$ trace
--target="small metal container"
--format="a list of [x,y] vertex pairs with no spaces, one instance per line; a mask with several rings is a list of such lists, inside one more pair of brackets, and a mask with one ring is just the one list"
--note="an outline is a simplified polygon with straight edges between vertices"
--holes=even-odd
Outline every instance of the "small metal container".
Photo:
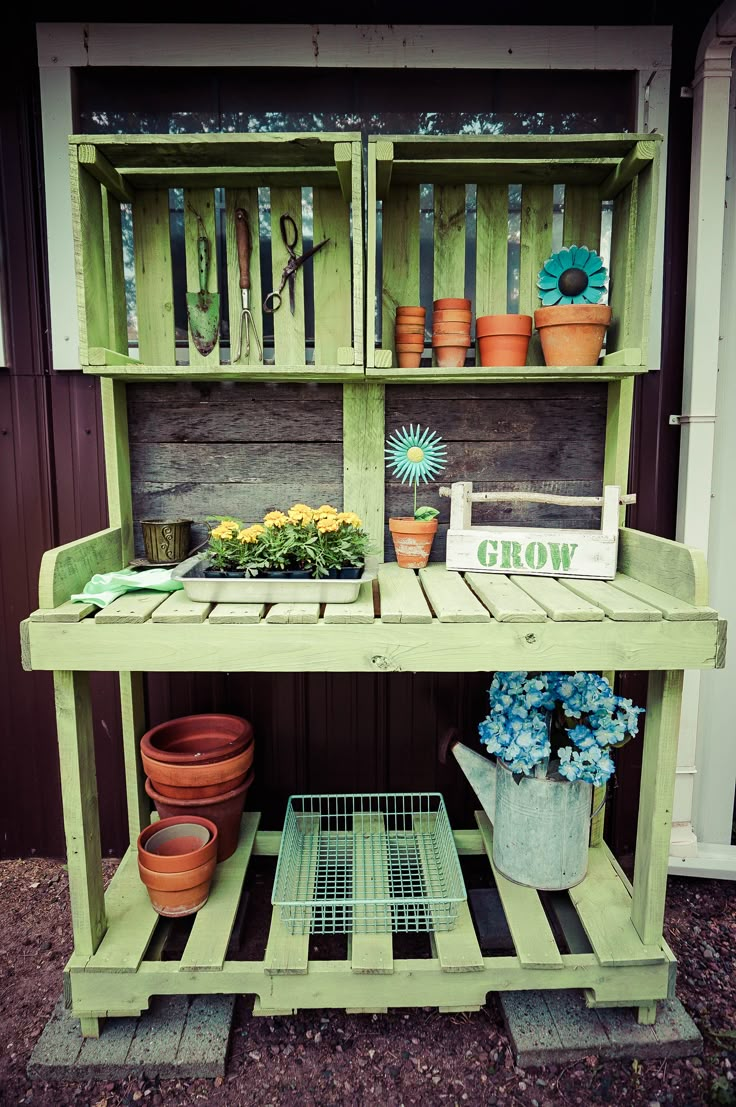
[[173,520],[169,521],[141,521],[146,559],[152,563],[177,563],[188,556],[190,545],[190,532],[191,520]]

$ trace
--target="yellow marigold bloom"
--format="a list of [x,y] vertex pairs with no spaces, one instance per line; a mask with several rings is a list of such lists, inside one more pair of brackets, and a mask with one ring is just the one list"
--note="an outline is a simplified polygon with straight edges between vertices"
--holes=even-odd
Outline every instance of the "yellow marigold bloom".
[[315,516],[318,517],[325,515],[338,515],[337,509],[327,504],[323,504],[315,510]]
[[287,517],[283,512],[276,510],[266,514],[263,521],[266,527],[283,527],[288,521]]
[[238,524],[231,520],[224,520],[213,529],[211,533],[213,537],[220,539],[228,539],[234,536],[239,529]]
[[353,512],[340,512],[337,517],[340,523],[347,526],[351,526],[355,528],[360,528],[362,525],[362,520]]
[[299,503],[292,505],[291,511],[299,512],[310,516],[314,513],[312,508],[304,504]]
[[316,525],[320,533],[325,533],[336,532],[339,528],[338,518],[336,514],[326,515],[318,520]]

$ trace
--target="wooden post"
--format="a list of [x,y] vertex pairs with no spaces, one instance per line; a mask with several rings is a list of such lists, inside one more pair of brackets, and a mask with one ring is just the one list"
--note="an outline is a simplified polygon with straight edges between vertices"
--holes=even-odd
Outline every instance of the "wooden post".
[[658,944],[662,938],[677,750],[677,741],[683,682],[683,671],[652,672],[649,677],[640,796],[635,867],[631,915],[633,924],[645,945]]
[[88,673],[54,671],[54,677],[61,780],[75,954],[90,958],[99,946],[107,927],[103,889],[97,788],[89,681]]

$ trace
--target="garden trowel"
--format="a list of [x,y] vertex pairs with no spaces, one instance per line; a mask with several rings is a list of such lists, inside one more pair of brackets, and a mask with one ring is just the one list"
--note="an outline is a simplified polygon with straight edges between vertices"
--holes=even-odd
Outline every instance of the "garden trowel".
[[197,242],[199,291],[186,293],[187,310],[190,330],[195,347],[201,355],[206,356],[211,353],[218,339],[220,322],[220,293],[211,293],[207,291],[211,256],[210,242],[205,230],[201,217],[197,214],[199,232]]

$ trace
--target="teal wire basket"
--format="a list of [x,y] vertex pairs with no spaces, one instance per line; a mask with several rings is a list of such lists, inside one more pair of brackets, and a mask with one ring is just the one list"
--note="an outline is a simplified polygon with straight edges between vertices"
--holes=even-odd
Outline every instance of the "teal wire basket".
[[439,793],[371,794],[341,795],[292,795],[288,802],[271,903],[280,909],[282,922],[291,934],[338,934],[446,931],[455,927],[459,904],[466,900],[465,884],[443,798]]

